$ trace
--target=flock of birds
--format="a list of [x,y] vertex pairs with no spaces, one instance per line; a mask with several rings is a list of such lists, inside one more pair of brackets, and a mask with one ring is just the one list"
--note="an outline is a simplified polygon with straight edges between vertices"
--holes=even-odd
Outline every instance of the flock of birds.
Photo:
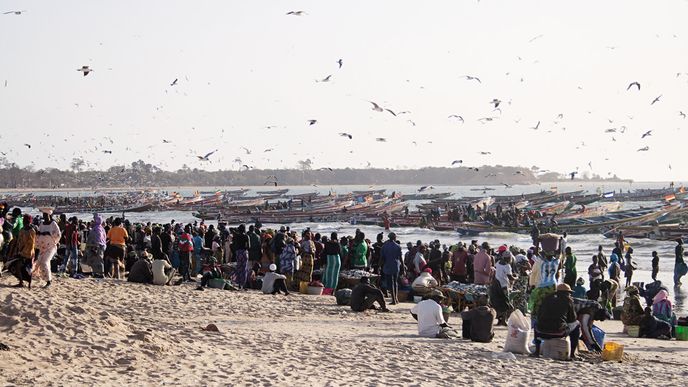
[[[373,112],[390,114],[393,118],[412,114],[410,110],[397,110],[372,100],[367,100]],[[478,118],[478,122],[485,124],[499,119],[505,102],[498,98],[494,98],[488,102],[494,114]],[[220,149],[215,149],[204,154],[195,156],[198,162],[211,162],[211,157],[217,153]],[[612,135],[612,141],[616,141],[615,134],[623,134],[627,131],[625,125],[617,128],[608,128],[603,131]],[[447,116],[448,120],[462,125],[466,123],[464,116],[458,113],[452,113]],[[479,173],[479,168],[464,166],[463,159],[455,159],[448,165],[452,167],[464,167]],[[626,92],[640,92],[641,88],[640,82],[634,81],[627,84]],[[90,65],[84,65],[76,69],[85,77],[95,71]],[[475,75],[462,75],[461,78],[468,82],[483,83],[480,77]],[[316,83],[327,83],[332,81],[336,74],[332,73],[315,80]],[[243,162],[238,156],[233,162],[240,165],[239,170],[248,170],[255,168]],[[287,16],[299,17],[308,15],[306,11],[298,10],[286,12]],[[317,118],[306,119],[306,127],[312,127],[320,123]],[[27,11],[21,10],[1,12],[5,15],[21,15]],[[353,134],[348,132],[339,132],[338,135],[349,140],[354,138]],[[342,70],[344,63],[344,59],[340,58],[335,61],[338,70]],[[647,130],[641,134],[641,140],[653,135],[653,130]],[[266,184],[277,184],[277,176],[271,176],[266,180]],[[650,100],[650,106],[661,102],[661,94]],[[541,129],[541,120],[538,120],[530,129],[536,131]],[[651,149],[648,144],[637,149],[638,152],[647,152]],[[382,143],[388,142],[386,137],[374,137],[374,141]],[[481,156],[490,156],[493,152],[484,150],[477,153]],[[577,169],[568,174],[572,181],[579,173]],[[564,119],[564,115],[561,113],[556,116],[555,124]],[[179,77],[169,83],[170,88],[178,85]],[[416,122],[408,118],[405,122],[415,128]],[[541,38],[542,34],[529,39],[530,43]],[[241,147],[247,155],[251,155],[252,151],[245,147]],[[100,149],[105,154],[113,154],[111,149]],[[682,111],[678,111],[681,118],[686,119],[686,114]],[[276,148],[265,148],[263,153],[271,152]],[[333,171],[332,167],[322,167],[318,169]],[[265,129],[272,129],[278,126],[269,124]],[[163,144],[169,144],[173,141],[162,139]],[[310,165],[311,159],[303,161],[304,165]],[[523,171],[516,171],[514,175],[524,175]],[[26,148],[31,149],[31,144],[25,143]],[[423,190],[433,188],[429,186],[420,188]],[[512,185],[502,183],[507,189]],[[592,170],[592,161],[587,164]],[[586,143],[582,142],[580,147],[584,147]],[[417,145],[417,141],[412,141],[413,145]],[[510,99],[506,104],[511,105]],[[514,120],[517,124],[520,120]],[[370,167],[370,161],[366,164]],[[492,177],[490,174],[484,177]],[[610,119],[610,124],[614,121]],[[109,143],[113,143],[111,138]],[[550,172],[545,170],[540,172]]]

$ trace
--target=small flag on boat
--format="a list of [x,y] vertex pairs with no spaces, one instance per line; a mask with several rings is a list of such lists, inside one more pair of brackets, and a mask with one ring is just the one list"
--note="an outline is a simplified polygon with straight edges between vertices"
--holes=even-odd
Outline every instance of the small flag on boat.
[[611,192],[607,192],[603,194],[603,197],[606,198],[610,198],[614,197],[614,193],[616,192],[613,191],[609,191]]
[[675,194],[669,194],[664,196],[664,200],[668,202],[676,199]]

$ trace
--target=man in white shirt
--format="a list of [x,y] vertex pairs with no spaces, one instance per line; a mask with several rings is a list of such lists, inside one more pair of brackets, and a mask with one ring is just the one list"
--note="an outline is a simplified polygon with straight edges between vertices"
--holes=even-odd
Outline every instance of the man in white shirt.
[[[169,283],[173,276],[175,272],[169,262],[165,259],[155,259],[152,264],[153,278],[153,284],[158,285],[165,285]],[[166,274],[166,270],[169,270],[169,274]]]
[[442,313],[442,309],[440,302],[445,298],[441,291],[437,290],[433,290],[429,298],[422,301],[415,305],[411,310],[411,314],[418,322],[418,332],[420,337],[441,338],[451,338],[452,330],[445,321]]
[[274,295],[279,293],[283,291],[285,295],[289,295],[286,285],[285,281],[287,277],[282,274],[276,273],[277,267],[275,264],[270,264],[269,268],[270,272],[266,273],[262,281],[262,285],[261,290],[264,294],[270,294]]
[[438,286],[437,280],[432,276],[432,269],[426,268],[412,283],[412,288],[415,294],[422,296],[430,293],[434,288]]

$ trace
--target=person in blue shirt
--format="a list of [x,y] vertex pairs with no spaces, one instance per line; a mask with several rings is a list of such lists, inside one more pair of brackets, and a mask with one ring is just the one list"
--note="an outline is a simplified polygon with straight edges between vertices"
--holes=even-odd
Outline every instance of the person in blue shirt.
[[587,296],[587,290],[584,286],[585,282],[583,278],[579,277],[576,282],[576,285],[573,290],[573,296],[574,298],[578,298],[585,299]]
[[398,280],[400,273],[404,268],[402,254],[402,250],[396,239],[396,235],[393,231],[388,234],[388,239],[382,246],[380,252],[380,261],[382,265],[383,285],[391,291],[391,304],[393,305],[398,303]]
[[194,254],[195,267],[193,271],[194,276],[202,272],[202,266],[203,262],[202,255],[203,245],[204,239],[203,241],[202,231],[196,232],[198,231],[193,231],[192,235],[194,236],[192,240],[193,244]]

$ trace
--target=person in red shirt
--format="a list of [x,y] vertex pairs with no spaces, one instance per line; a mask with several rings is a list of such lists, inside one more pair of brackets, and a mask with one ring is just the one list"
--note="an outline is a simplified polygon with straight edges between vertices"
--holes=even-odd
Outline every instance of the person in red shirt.
[[190,226],[186,225],[183,232],[180,237],[178,243],[180,259],[180,264],[179,269],[180,273],[185,281],[196,282],[190,277],[191,256],[193,249],[193,243],[190,231]]
[[80,242],[79,238],[78,221],[77,217],[71,217],[69,222],[65,227],[64,239],[65,245],[65,254],[60,272],[63,274],[66,272],[70,262],[72,263],[71,268],[71,276],[77,274],[79,266],[78,248]]

